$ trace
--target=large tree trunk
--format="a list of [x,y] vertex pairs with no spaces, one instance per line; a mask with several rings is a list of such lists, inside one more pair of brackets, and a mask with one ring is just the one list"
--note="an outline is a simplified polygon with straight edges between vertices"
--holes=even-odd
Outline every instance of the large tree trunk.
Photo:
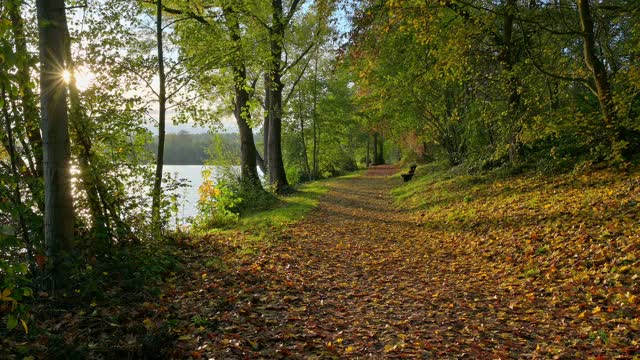
[[596,86],[597,95],[602,115],[605,125],[612,127],[616,125],[616,113],[607,72],[603,63],[596,54],[596,48],[594,30],[594,25],[589,0],[578,0],[578,10],[583,41],[584,59],[588,69],[589,69]]
[[250,95],[247,89],[247,81],[246,68],[243,62],[242,55],[242,48],[240,31],[240,26],[233,8],[228,7],[223,9],[223,13],[227,23],[231,31],[231,40],[236,51],[232,67],[234,82],[235,101],[234,114],[239,130],[241,149],[241,176],[244,184],[254,188],[262,190],[262,186],[257,171],[258,156],[253,136],[253,131],[249,125],[250,119],[249,99]]
[[281,143],[282,112],[283,108],[282,98],[283,86],[281,78],[283,69],[282,65],[283,41],[285,33],[285,20],[283,14],[283,7],[282,0],[272,0],[273,22],[270,32],[271,63],[269,71],[270,73],[270,102],[268,110],[269,123],[268,130],[268,152],[267,156],[268,160],[269,180],[274,187],[276,192],[281,192],[288,188],[288,184],[283,161]]
[[241,144],[241,174],[242,178],[245,183],[258,189],[262,189],[259,176],[257,172],[257,159],[258,155],[255,146],[252,129],[248,124],[249,114],[248,103],[249,99],[249,95],[246,89],[246,71],[244,65],[234,66],[233,69],[235,80],[235,105],[234,114],[238,125]]
[[156,12],[156,34],[158,61],[159,91],[158,93],[159,109],[159,123],[158,144],[154,184],[152,192],[152,223],[155,240],[159,240],[161,235],[161,221],[160,217],[161,203],[161,196],[165,135],[166,109],[166,76],[164,67],[163,44],[162,21],[162,0],[158,0]]
[[56,294],[67,278],[68,259],[72,256],[74,228],[74,214],[70,180],[70,145],[68,127],[67,100],[66,87],[63,80],[64,65],[65,31],[63,27],[66,21],[64,0],[36,0],[39,34],[40,84],[41,100],[41,122],[43,142],[43,164],[45,199],[44,228],[47,260],[46,270],[49,276],[48,289],[52,294]]

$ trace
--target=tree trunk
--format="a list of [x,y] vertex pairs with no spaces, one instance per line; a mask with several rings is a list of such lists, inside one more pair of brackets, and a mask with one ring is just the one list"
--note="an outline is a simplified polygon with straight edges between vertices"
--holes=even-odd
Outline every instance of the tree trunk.
[[303,164],[305,172],[306,179],[309,180],[312,178],[311,173],[307,151],[307,147],[306,142],[304,128],[305,128],[304,123],[304,119],[302,105],[303,98],[299,94],[299,107],[298,114],[300,129],[301,142],[303,147],[302,151],[303,155]]
[[236,52],[232,67],[234,82],[235,101],[234,114],[239,130],[241,149],[241,176],[244,184],[256,189],[263,190],[257,170],[257,160],[259,156],[257,152],[253,136],[253,131],[249,125],[250,119],[250,111],[248,103],[250,95],[247,89],[246,67],[243,62],[240,29],[240,25],[235,17],[236,15],[232,8],[228,7],[223,9],[223,13],[227,23],[231,31],[231,39]]
[[379,165],[378,162],[378,157],[379,159],[378,152],[378,133],[374,131],[373,136],[372,148],[373,150],[373,160],[372,165],[374,166]]
[[318,158],[319,152],[318,145],[317,122],[317,114],[318,92],[317,86],[318,80],[318,63],[319,47],[317,47],[314,62],[315,67],[314,72],[313,102],[312,114],[313,128],[313,178],[315,179],[319,178],[319,169]]
[[256,160],[257,167],[261,170],[263,174],[267,174],[267,170],[265,162],[263,158],[262,158],[257,150],[257,147],[255,147],[255,141],[254,143],[254,147],[255,151],[254,152]]
[[[42,168],[43,164],[42,139],[39,129],[39,119],[36,98],[30,86],[31,56],[27,49],[26,38],[24,27],[24,22],[21,16],[20,9],[20,5],[21,1],[13,0],[8,2],[9,15],[11,20],[13,34],[14,34],[17,59],[16,64],[16,80],[20,89],[23,114],[27,137],[29,141],[29,147],[25,148],[34,160],[31,175],[35,177],[41,177],[43,173]],[[43,203],[39,206],[43,208]]]
[[69,141],[66,86],[62,80],[64,68],[65,31],[63,27],[66,21],[64,0],[36,0],[39,35],[40,80],[41,106],[41,122],[43,142],[43,164],[45,199],[44,228],[47,261],[46,270],[50,277],[46,287],[54,295],[58,293],[68,275],[69,258],[72,256],[74,228],[74,214],[70,180],[70,141]]
[[165,133],[166,111],[166,76],[164,66],[162,16],[162,0],[158,0],[156,12],[156,32],[158,63],[159,89],[158,95],[159,107],[159,123],[158,144],[155,175],[152,193],[152,223],[155,240],[159,240],[161,235],[161,221],[160,217],[161,203],[161,196],[163,163],[164,153]]
[[75,134],[75,144],[81,148],[78,152],[78,159],[80,171],[80,175],[87,198],[89,209],[91,216],[91,230],[99,245],[105,250],[110,246],[109,237],[109,229],[107,225],[106,215],[102,206],[98,188],[100,184],[96,172],[99,169],[94,169],[91,165],[91,159],[93,155],[92,146],[92,142],[90,136],[91,131],[88,127],[87,118],[81,107],[79,91],[77,87],[75,76],[75,67],[72,56],[71,49],[71,40],[67,24],[65,21],[64,28],[66,41],[65,42],[65,64],[70,77],[68,86],[69,92],[69,118],[71,127]]
[[380,136],[378,132],[374,132],[373,137],[373,141],[372,145],[373,151],[373,161],[372,165],[376,166],[377,165],[383,165],[384,163],[384,157],[383,140],[381,136]]
[[239,66],[233,66],[235,81],[234,87],[236,100],[235,103],[234,115],[238,124],[241,146],[241,175],[244,182],[249,185],[257,189],[262,189],[259,176],[257,172],[257,159],[258,155],[256,149],[253,136],[253,132],[247,121],[250,116],[248,107],[249,95],[245,87],[246,83],[246,70],[243,64]]
[[367,139],[365,163],[367,163],[364,165],[368,168],[370,164],[370,134],[367,133]]
[[285,33],[285,25],[284,21],[282,0],[272,0],[273,22],[270,32],[271,63],[269,71],[270,73],[270,105],[268,109],[269,124],[268,129],[268,159],[269,181],[275,188],[275,192],[283,192],[288,186],[282,155],[281,140],[282,117],[283,109],[282,96],[283,86],[281,78],[283,69],[282,65],[283,41]]
[[512,73],[516,61],[513,49],[513,24],[515,16],[516,6],[516,0],[506,0],[505,4],[503,46],[500,57],[502,62],[503,70],[507,75],[507,87],[508,91],[507,106],[507,114],[509,151],[508,151],[510,163],[513,163],[516,159],[518,147],[518,135],[520,128],[517,123],[518,111],[520,100],[520,96],[518,90],[518,78]]
[[[11,172],[14,182],[14,204],[17,210],[17,219],[18,227],[21,231],[25,248],[26,249],[29,267],[31,272],[35,274],[36,270],[33,251],[34,250],[26,223],[24,212],[25,207],[22,202],[21,190],[20,189],[21,177],[18,168],[18,155],[16,151],[14,138],[11,123],[11,117],[9,113],[7,102],[3,100],[2,111],[5,120],[7,149],[9,153]],[[5,86],[2,84],[1,91],[1,99],[5,100],[6,96]]]
[[381,135],[380,138],[378,141],[379,149],[377,152],[378,158],[376,162],[377,162],[377,165],[381,165],[385,164],[384,155],[384,139]]
[[265,116],[263,126],[263,171],[267,177],[269,176],[268,171],[269,163],[268,165],[269,157],[269,145],[268,147],[269,139],[271,105],[271,82],[270,73],[268,70],[264,75],[264,79],[265,95],[264,104]]
[[603,63],[596,54],[596,48],[594,30],[594,25],[589,0],[579,0],[577,2],[583,41],[584,59],[587,67],[590,71],[596,86],[596,90],[599,103],[604,123],[608,127],[614,127],[616,124],[616,113],[607,72]]

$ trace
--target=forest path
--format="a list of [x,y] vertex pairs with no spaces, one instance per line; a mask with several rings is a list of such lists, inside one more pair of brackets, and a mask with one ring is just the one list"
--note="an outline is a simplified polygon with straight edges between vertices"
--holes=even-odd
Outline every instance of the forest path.
[[[554,335],[555,329],[535,318],[550,320],[543,310],[534,305],[516,306],[505,300],[513,289],[499,281],[489,270],[478,268],[478,255],[474,249],[460,247],[456,239],[418,225],[415,214],[409,214],[397,209],[390,194],[391,188],[400,184],[400,179],[385,176],[400,171],[396,166],[373,167],[363,176],[329,182],[330,190],[322,199],[318,207],[303,220],[289,227],[283,241],[263,251],[258,259],[239,267],[222,279],[207,279],[208,298],[199,298],[210,303],[198,312],[210,331],[190,347],[199,349],[194,354],[214,358],[422,358],[444,357],[501,358],[527,357],[535,351],[537,341]],[[486,259],[487,269],[491,269],[491,259]]]

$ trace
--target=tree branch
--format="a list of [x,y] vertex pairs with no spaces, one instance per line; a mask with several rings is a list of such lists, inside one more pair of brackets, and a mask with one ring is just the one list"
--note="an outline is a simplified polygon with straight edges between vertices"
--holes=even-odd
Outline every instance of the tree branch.
[[310,62],[311,58],[309,58],[304,67],[296,79],[293,83],[291,88],[289,92],[285,98],[283,102],[283,106],[287,104],[297,85],[303,76]]

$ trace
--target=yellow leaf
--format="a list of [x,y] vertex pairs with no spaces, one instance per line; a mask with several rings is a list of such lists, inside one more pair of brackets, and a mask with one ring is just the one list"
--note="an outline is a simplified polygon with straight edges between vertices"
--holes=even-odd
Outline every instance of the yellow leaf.
[[147,318],[143,320],[143,324],[147,330],[151,330],[156,328],[156,326],[154,322],[151,319]]
[[578,315],[578,318],[584,318],[585,316],[586,311],[584,311]]
[[11,293],[11,289],[7,288],[5,288],[2,293],[2,298],[6,298],[9,297]]
[[390,352],[396,349],[396,345],[388,344],[384,346],[384,352]]
[[353,346],[348,346],[345,350],[345,352],[349,354],[350,353],[352,353],[354,349]]
[[21,319],[20,320],[20,321],[25,331],[25,333],[29,334],[28,333],[29,331],[28,326],[25,320]]
[[594,315],[599,313],[601,312],[601,308],[598,306],[592,310],[592,314],[594,314]]
[[204,273],[201,275],[202,279],[206,279],[208,275],[207,273]]

